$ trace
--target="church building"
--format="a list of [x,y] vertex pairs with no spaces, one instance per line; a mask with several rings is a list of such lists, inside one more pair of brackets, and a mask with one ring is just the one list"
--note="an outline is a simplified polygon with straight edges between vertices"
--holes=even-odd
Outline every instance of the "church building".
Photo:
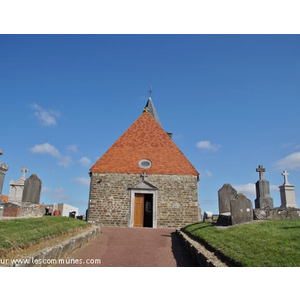
[[170,133],[166,133],[162,127],[151,98],[149,97],[146,107],[140,116],[90,169],[91,181],[90,185],[89,208],[88,219],[102,226],[138,227],[159,228],[174,228],[181,227],[189,223],[196,222],[201,219],[201,212],[198,200],[198,189],[199,173],[179,149],[173,141]]

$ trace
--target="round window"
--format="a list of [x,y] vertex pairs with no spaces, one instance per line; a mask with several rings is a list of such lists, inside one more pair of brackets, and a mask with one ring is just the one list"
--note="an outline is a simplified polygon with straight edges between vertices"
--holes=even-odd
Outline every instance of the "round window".
[[139,166],[144,169],[147,169],[151,167],[152,165],[151,161],[147,159],[143,159],[139,161]]

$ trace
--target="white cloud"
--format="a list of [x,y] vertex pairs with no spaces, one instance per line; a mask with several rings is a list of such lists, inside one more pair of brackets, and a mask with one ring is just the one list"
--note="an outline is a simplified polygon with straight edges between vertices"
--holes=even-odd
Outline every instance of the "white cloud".
[[73,161],[71,157],[69,156],[64,156],[59,160],[58,165],[60,166],[67,167],[71,165],[72,163],[73,165]]
[[70,199],[70,196],[66,194],[57,194],[53,196],[53,199],[56,200],[66,200]]
[[78,149],[77,145],[70,145],[69,147],[68,145],[67,151],[75,153],[78,153]]
[[294,142],[287,142],[289,143],[285,143],[281,144],[282,149],[283,148],[290,149],[290,151],[296,151],[300,149],[300,144],[298,144]]
[[280,146],[283,148],[291,148],[294,144],[294,142],[290,142],[288,143],[284,143]]
[[208,177],[212,177],[212,172],[208,171],[210,170],[205,170],[205,172]]
[[82,157],[82,158],[77,161],[82,165],[82,166],[87,167],[91,165],[91,161],[90,159],[86,157]]
[[[256,187],[254,183],[249,183],[247,184],[233,185],[233,189],[234,188],[238,191],[236,192],[244,194],[249,198],[256,198]],[[279,191],[278,186],[274,185],[270,185],[269,187],[270,189],[270,193]]]
[[270,185],[270,193],[273,192],[279,192],[279,187],[276,185]]
[[244,194],[248,197],[256,197],[256,191],[255,184],[251,183],[247,183],[249,184],[232,185],[234,186],[232,187],[236,189],[238,193],[242,193]]
[[62,156],[58,150],[52,145],[48,143],[43,143],[45,144],[37,145],[36,145],[29,150],[33,153],[49,154],[56,158],[61,159]]
[[51,190],[51,188],[42,186],[42,193],[45,193],[46,194],[50,192]]
[[60,194],[64,192],[64,188],[60,187],[59,188],[55,188],[54,190],[56,194],[57,193]]
[[36,145],[30,149],[31,152],[37,154],[35,153],[45,154],[49,154],[59,160],[58,163],[59,166],[67,167],[73,163],[72,158],[69,156],[64,156],[60,153],[58,149],[57,149],[52,145],[48,143],[43,143],[45,144],[37,145]]
[[53,126],[57,124],[57,123],[56,119],[60,117],[60,113],[59,111],[49,110],[45,109],[38,105],[34,103],[31,108],[35,110],[34,114],[38,119],[39,120],[41,125],[48,126]]
[[213,151],[217,151],[221,146],[222,145],[212,144],[209,142],[211,141],[200,141],[196,143],[196,147],[203,150]]
[[286,156],[286,157],[279,160],[275,163],[278,169],[283,169],[281,170],[290,169],[300,169],[300,152],[296,152]]
[[73,179],[70,181],[81,185],[85,185],[89,186],[90,184],[90,180],[89,178],[81,177],[77,177]]
[[66,194],[65,195],[65,191],[63,187],[56,188],[54,189],[47,187],[43,187],[42,189],[42,193],[43,193],[50,197],[51,199],[56,200],[66,200],[70,199],[70,196]]
[[184,139],[184,135],[182,134],[178,134],[173,136],[174,139],[183,140]]

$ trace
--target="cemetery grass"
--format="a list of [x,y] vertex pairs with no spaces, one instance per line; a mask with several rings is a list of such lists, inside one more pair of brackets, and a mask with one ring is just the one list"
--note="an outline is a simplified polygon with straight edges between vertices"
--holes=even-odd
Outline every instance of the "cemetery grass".
[[56,217],[46,216],[48,217],[26,219],[22,219],[0,220],[0,257],[4,257],[13,250],[20,249],[25,249],[40,243],[42,244],[49,240],[54,240],[59,237],[73,236],[86,229],[90,227],[90,223],[80,220],[71,218],[55,216]]
[[300,219],[288,219],[286,220],[275,220],[261,221],[233,226],[225,227],[222,229],[212,222],[199,222],[187,225],[182,230],[189,234],[211,251],[212,251],[235,266],[252,267],[300,267]]

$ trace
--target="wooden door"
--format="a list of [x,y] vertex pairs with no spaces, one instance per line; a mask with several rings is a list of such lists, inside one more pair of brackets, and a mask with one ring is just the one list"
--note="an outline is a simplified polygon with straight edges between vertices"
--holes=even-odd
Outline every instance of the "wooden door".
[[144,219],[144,195],[142,194],[135,194],[134,212],[134,227],[143,227]]

